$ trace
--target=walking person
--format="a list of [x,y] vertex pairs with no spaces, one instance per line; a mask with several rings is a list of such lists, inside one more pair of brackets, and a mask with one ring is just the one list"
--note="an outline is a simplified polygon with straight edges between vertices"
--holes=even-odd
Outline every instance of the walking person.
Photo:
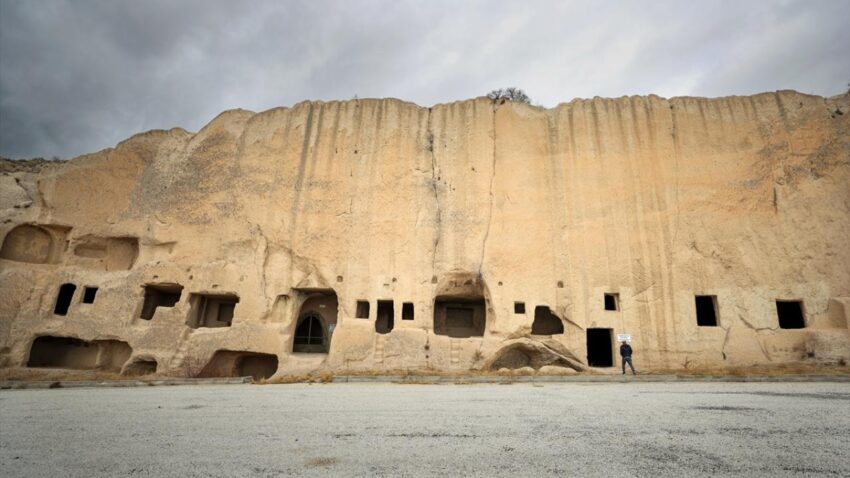
[[622,358],[622,373],[625,374],[626,373],[625,368],[627,362],[631,370],[633,375],[636,375],[635,369],[633,365],[632,358],[632,349],[628,342],[622,341],[620,348],[620,354]]

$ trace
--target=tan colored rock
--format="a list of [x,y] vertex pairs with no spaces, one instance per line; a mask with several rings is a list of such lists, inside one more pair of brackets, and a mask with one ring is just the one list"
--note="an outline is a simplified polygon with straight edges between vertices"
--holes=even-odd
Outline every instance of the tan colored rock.
[[576,375],[578,372],[572,368],[560,366],[554,366],[548,365],[542,367],[538,370],[538,374],[545,375]]
[[[65,361],[85,353],[77,341],[44,340],[32,348],[38,337],[72,338],[87,343],[126,343],[131,351],[120,369],[127,375],[291,375],[334,372],[441,371],[502,370],[497,360],[510,350],[519,367],[617,367],[616,334],[629,334],[640,371],[799,363],[846,363],[850,349],[847,314],[850,292],[850,95],[825,98],[784,91],[747,97],[662,99],[657,96],[578,100],[549,109],[477,99],[425,108],[393,99],[305,103],[263,112],[225,111],[195,134],[179,129],[142,133],[108,149],[61,163],[0,163],[0,368],[92,366],[113,371],[124,352]],[[697,325],[697,294],[714,310],[715,325]]]

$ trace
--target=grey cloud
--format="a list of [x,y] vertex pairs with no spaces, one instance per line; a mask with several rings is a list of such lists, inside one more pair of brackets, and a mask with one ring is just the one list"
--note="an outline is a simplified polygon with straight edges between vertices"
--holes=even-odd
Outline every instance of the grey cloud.
[[591,2],[537,1],[524,3],[503,1],[262,1],[0,0],[0,155],[11,157],[57,156],[70,157],[108,147],[141,130],[179,126],[196,131],[222,110],[239,107],[257,111],[310,99],[347,99],[353,97],[396,97],[426,105],[482,95],[496,87],[519,86],[546,107],[578,97],[638,94],[717,96],[790,88],[826,96],[846,91],[850,75],[850,2],[790,0],[750,2],[714,1]]

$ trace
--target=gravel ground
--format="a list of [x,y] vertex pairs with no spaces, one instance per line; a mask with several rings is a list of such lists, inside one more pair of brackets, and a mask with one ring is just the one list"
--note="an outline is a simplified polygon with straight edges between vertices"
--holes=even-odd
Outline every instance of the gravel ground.
[[455,385],[408,385],[371,383],[160,387],[94,389],[14,390],[0,393],[0,475],[9,476],[488,476],[850,476],[850,383],[578,383]]

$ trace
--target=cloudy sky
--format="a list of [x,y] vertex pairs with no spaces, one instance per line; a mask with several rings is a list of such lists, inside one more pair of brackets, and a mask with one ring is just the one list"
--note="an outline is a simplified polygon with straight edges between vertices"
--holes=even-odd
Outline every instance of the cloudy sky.
[[395,97],[427,105],[480,96],[500,86],[521,86],[536,103],[549,107],[577,98],[639,94],[719,96],[788,89],[829,96],[845,92],[850,82],[850,0],[674,1],[367,1],[68,0],[0,0],[0,156],[19,158],[60,156],[66,158],[108,147],[139,131],[180,126],[195,132],[223,110],[239,107],[257,111],[310,99],[349,99],[353,97]]

